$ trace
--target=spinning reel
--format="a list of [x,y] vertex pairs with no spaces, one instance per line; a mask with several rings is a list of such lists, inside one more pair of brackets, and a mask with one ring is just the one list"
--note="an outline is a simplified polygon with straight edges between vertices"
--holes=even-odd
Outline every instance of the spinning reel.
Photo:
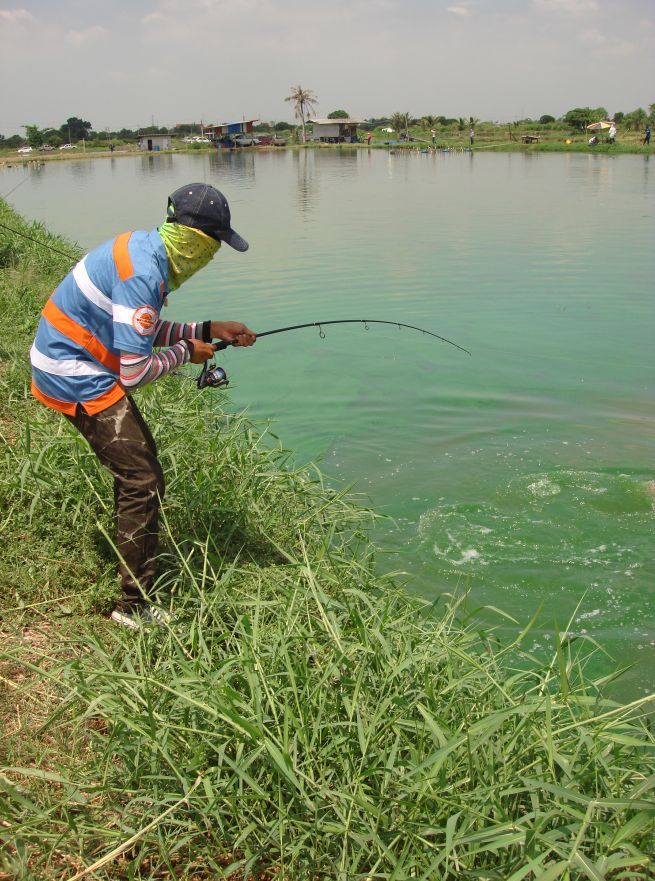
[[202,369],[196,381],[198,389],[211,388],[217,388],[226,387],[229,383],[226,371],[212,362],[205,361]]

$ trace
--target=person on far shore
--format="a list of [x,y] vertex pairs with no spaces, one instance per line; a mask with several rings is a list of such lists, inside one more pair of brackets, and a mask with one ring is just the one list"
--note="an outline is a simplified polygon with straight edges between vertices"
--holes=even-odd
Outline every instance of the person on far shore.
[[373,133],[369,132],[367,134],[367,145],[370,146],[372,138],[372,134]]
[[599,142],[598,137],[594,134],[588,141],[588,145],[591,146],[595,146],[599,144]]
[[436,144],[436,130],[432,129],[431,132],[431,136],[432,146],[435,146]]
[[471,127],[470,130],[469,134],[470,140],[470,145],[473,146],[475,137],[475,132],[473,127]]
[[647,124],[644,135],[643,144],[644,145],[646,146],[650,144],[651,133],[651,129],[649,124]]
[[608,141],[611,145],[615,143],[616,135],[617,131],[614,123],[612,123],[609,130],[608,135]]

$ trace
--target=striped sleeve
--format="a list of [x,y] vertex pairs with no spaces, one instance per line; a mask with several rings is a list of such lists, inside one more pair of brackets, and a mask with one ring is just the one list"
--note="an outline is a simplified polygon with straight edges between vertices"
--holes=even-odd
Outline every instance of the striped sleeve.
[[190,351],[186,341],[180,341],[174,345],[159,352],[148,355],[143,355],[126,352],[121,352],[120,365],[120,383],[127,390],[134,390],[150,383],[190,360]]
[[182,340],[198,339],[202,339],[202,322],[183,323],[171,322],[160,320],[157,324],[153,342],[153,347],[160,347],[171,346]]

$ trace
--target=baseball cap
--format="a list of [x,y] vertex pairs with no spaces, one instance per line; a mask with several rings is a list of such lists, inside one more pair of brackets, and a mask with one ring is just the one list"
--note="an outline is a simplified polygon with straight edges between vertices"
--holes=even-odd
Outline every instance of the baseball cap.
[[242,253],[250,246],[231,226],[230,210],[225,196],[211,185],[200,183],[192,183],[179,188],[168,197],[167,222],[177,223],[198,229],[216,240],[224,242]]

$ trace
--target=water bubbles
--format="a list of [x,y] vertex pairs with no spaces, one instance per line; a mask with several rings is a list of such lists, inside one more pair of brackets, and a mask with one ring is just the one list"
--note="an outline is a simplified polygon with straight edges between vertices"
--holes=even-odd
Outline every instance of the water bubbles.
[[528,485],[528,490],[535,496],[542,498],[557,495],[561,492],[561,487],[557,484],[544,477]]

